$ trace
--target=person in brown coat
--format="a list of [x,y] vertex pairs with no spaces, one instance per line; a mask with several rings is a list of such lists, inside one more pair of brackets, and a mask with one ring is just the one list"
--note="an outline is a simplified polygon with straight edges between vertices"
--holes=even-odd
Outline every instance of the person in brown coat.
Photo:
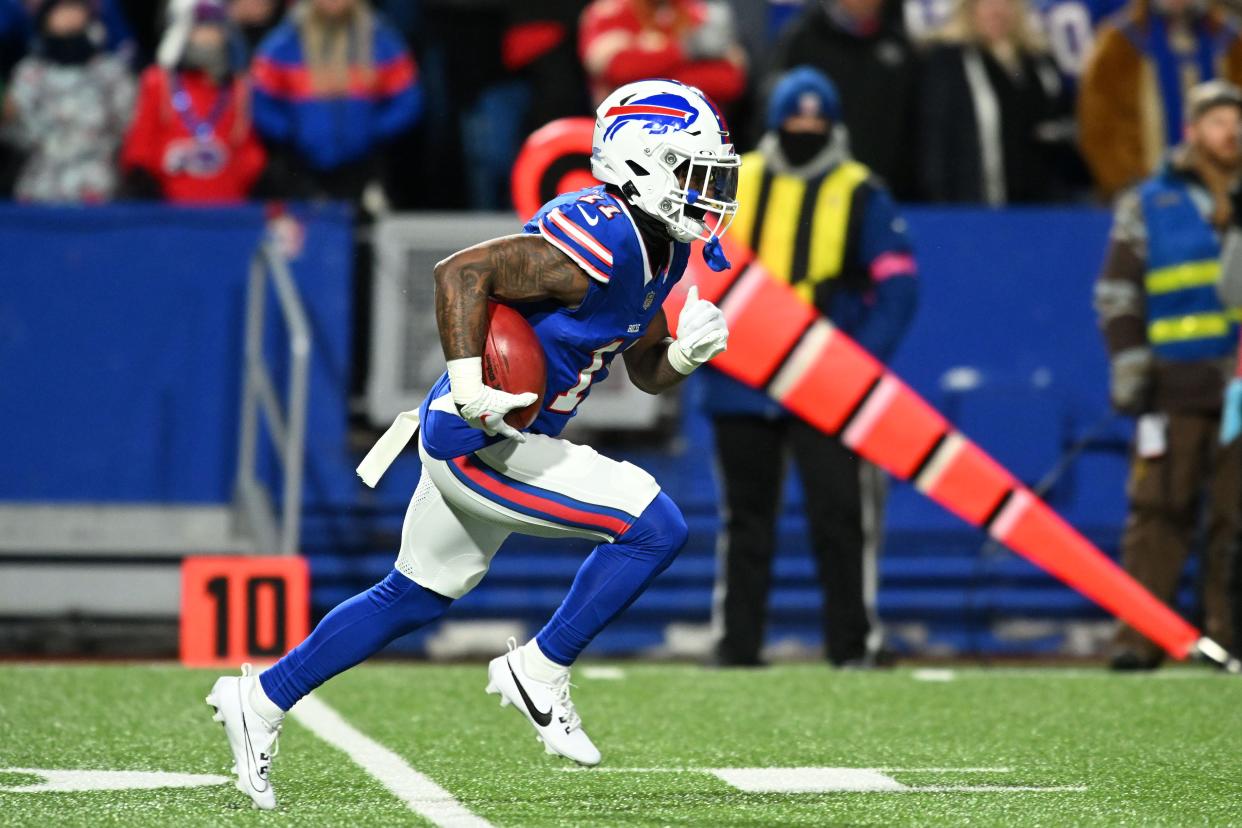
[[[1206,511],[1205,546],[1201,570],[1203,621],[1206,634],[1228,648],[1231,643],[1229,568],[1242,516],[1242,441],[1235,437],[1222,444],[1221,415],[1225,383],[1233,373],[1238,339],[1237,319],[1216,293],[1221,277],[1221,238],[1233,221],[1232,193],[1242,176],[1242,89],[1218,79],[1190,89],[1184,142],[1172,151],[1159,171],[1118,199],[1108,255],[1095,291],[1095,304],[1110,356],[1110,396],[1117,411],[1138,417],[1128,490],[1130,511],[1120,545],[1125,569],[1162,601],[1172,602],[1202,514]],[[1115,669],[1149,669],[1159,665],[1163,654],[1132,627],[1122,624],[1112,645],[1111,666]]]
[[1218,77],[1242,84],[1242,34],[1215,0],[1135,0],[1116,17],[1102,27],[1082,77],[1078,105],[1081,148],[1101,195],[1109,199],[1157,169],[1166,150],[1180,142],[1185,94],[1194,85]]

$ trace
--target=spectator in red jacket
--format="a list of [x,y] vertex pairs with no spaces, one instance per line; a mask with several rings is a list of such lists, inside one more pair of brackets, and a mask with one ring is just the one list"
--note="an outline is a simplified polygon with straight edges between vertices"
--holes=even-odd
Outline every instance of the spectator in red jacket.
[[727,107],[741,96],[746,86],[746,57],[737,40],[731,8],[718,0],[594,0],[583,13],[580,25],[580,53],[590,79],[594,99],[597,104],[616,87],[642,78],[666,77],[697,87],[720,106]]
[[234,202],[244,200],[264,168],[266,156],[251,123],[248,83],[238,64],[244,51],[228,22],[224,6],[217,0],[201,0],[170,23],[161,52],[172,65],[152,65],[142,76],[135,116],[121,153],[130,195],[158,197],[175,202]]

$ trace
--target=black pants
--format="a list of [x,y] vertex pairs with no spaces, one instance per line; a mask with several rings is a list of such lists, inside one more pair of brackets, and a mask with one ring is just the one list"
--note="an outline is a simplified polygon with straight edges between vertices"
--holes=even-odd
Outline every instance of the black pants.
[[805,493],[807,516],[824,602],[824,632],[828,657],[835,665],[865,657],[871,622],[865,598],[862,499],[859,458],[836,438],[826,435],[793,418],[774,420],[760,417],[726,416],[714,418],[717,457],[721,471],[725,506],[714,622],[721,635],[717,642],[717,660],[724,664],[756,664],[762,646],[785,461],[790,449]]

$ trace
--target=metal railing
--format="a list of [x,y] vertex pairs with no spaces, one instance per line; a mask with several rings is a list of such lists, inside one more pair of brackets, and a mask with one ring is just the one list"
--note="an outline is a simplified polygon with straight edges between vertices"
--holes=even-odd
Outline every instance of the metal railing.
[[[238,467],[235,489],[235,506],[244,531],[254,539],[256,552],[295,554],[299,545],[311,340],[311,333],[303,303],[285,260],[269,240],[262,243],[252,258],[248,288]],[[267,284],[270,276],[288,333],[290,360],[287,411],[283,409],[263,352]],[[278,512],[269,489],[257,475],[260,410],[264,415],[283,473],[283,501]]]

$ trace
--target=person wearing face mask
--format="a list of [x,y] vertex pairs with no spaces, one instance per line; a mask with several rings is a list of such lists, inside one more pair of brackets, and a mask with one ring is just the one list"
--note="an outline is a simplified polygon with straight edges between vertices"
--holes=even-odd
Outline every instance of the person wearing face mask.
[[35,22],[37,34],[33,52],[17,64],[6,95],[4,135],[23,156],[14,194],[19,201],[56,202],[100,202],[112,199],[119,180],[115,154],[130,117],[133,98],[133,82],[123,58],[100,51],[103,35],[93,7],[87,0],[47,0],[38,9]]
[[[875,556],[879,542],[884,481],[879,471],[863,462],[839,440],[792,417],[768,397],[708,367],[701,390],[703,406],[713,422],[724,513],[713,618],[717,634],[715,660],[721,666],[759,665],[786,456],[793,455],[805,496],[807,518],[825,604],[824,630],[829,661],[840,666],[872,666],[880,653],[880,632],[874,616]],[[744,156],[739,181],[739,209],[730,233],[754,250],[771,277],[790,284],[799,295],[879,359],[889,360],[906,331],[917,304],[916,264],[904,223],[883,183],[851,156],[836,88],[828,78],[812,67],[799,67],[780,77],[770,96],[765,132],[756,150]]]
[[1025,0],[959,0],[952,20],[939,37],[940,42],[925,60],[918,158],[923,197],[931,201],[983,203],[996,206],[1012,203],[1053,201],[1068,194],[1068,175],[1062,173],[1073,160],[1071,102],[1055,63],[1031,30],[1030,11]]
[[1167,150],[1181,141],[1183,112],[1187,94],[1192,86],[1218,77],[1242,85],[1242,34],[1217,0],[1133,0],[1124,12],[1101,29],[1081,80],[1078,107],[1081,148],[1101,196],[1109,198],[1158,169]]
[[151,66],[143,73],[135,116],[121,153],[129,191],[134,197],[153,197],[182,203],[235,202],[244,200],[265,166],[265,152],[253,128],[249,108],[249,85],[239,68],[242,50],[219,0],[196,0],[195,5],[175,11],[160,48],[160,56],[167,64]]

